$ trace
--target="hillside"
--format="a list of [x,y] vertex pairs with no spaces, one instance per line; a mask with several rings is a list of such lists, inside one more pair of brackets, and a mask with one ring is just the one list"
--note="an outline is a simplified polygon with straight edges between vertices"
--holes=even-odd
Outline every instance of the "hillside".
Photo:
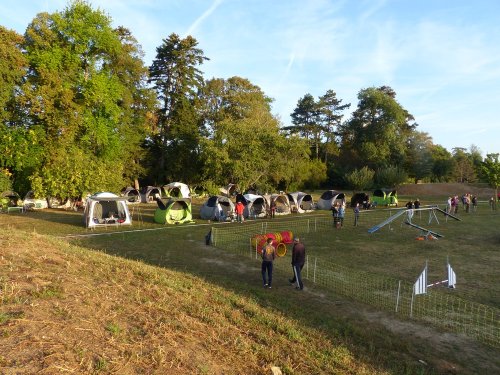
[[36,234],[27,236],[20,232],[0,234],[1,297],[0,326],[2,341],[0,348],[0,374],[64,373],[173,374],[271,374],[271,366],[277,366],[286,374],[374,374],[385,373],[353,355],[341,341],[334,343],[316,330],[300,326],[297,322],[270,308],[263,308],[253,301],[192,276],[79,248]]

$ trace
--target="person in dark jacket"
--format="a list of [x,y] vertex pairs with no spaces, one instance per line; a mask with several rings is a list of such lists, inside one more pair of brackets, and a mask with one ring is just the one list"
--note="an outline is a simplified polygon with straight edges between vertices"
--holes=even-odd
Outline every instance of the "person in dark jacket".
[[304,244],[300,242],[300,239],[296,237],[294,240],[294,245],[292,249],[292,266],[294,274],[293,278],[288,280],[291,284],[296,283],[296,290],[303,290],[303,283],[301,277],[301,271],[305,263],[305,248]]
[[[272,280],[273,266],[273,262],[276,257],[276,252],[274,246],[272,245],[273,239],[268,237],[266,244],[262,250],[262,264],[261,268],[263,281],[263,286],[266,288],[271,288]],[[266,277],[267,274],[267,279]]]

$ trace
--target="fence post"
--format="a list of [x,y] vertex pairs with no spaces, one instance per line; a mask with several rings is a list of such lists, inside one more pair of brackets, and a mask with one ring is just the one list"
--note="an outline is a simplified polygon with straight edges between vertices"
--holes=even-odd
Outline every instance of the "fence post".
[[396,304],[395,312],[397,313],[398,311],[399,302],[400,296],[401,280],[399,280],[398,285],[397,295]]
[[309,269],[309,258],[310,257],[306,256],[306,278],[309,279],[309,271],[308,273]]
[[317,262],[317,258],[315,257],[314,267],[313,278],[313,282],[316,283],[316,278]]
[[217,240],[216,232],[216,228],[212,227],[211,229],[212,237],[212,242],[214,247],[216,247],[216,238]]
[[317,230],[317,219],[315,216],[314,223],[314,231],[316,234]]
[[307,222],[307,233],[310,233],[310,219],[308,219]]
[[413,309],[414,295],[415,295],[414,291],[412,291],[412,295],[410,307],[410,318],[413,318]]

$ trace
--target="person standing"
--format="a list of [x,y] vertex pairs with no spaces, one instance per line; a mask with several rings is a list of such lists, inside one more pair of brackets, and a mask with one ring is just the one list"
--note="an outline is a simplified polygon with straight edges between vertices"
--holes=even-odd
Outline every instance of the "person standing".
[[358,226],[359,220],[360,211],[359,207],[359,203],[356,203],[356,205],[353,210],[354,212],[354,226]]
[[345,213],[345,209],[343,204],[340,204],[338,211],[338,215],[340,223],[340,227],[344,226],[343,225]]
[[289,280],[290,284],[296,283],[296,290],[303,290],[303,284],[301,276],[301,271],[305,263],[305,248],[304,244],[300,242],[300,240],[297,236],[294,240],[294,245],[292,249],[292,267],[294,274],[293,278]]
[[270,217],[273,218],[275,217],[276,208],[276,204],[275,199],[274,201],[271,197],[270,212]]
[[413,202],[413,205],[415,209],[419,209],[420,207],[420,202],[418,198]]
[[265,245],[262,250],[262,264],[261,268],[263,281],[263,286],[266,288],[271,288],[272,280],[273,266],[273,262],[276,257],[276,252],[274,247],[272,244],[273,240],[272,238],[268,238]]
[[238,201],[235,206],[235,210],[237,217],[237,222],[242,223],[244,219],[243,218],[244,206],[242,202],[240,201]]
[[338,207],[337,203],[333,203],[331,208],[333,219],[333,226],[336,228],[338,228],[339,224],[339,220],[338,216],[339,210],[338,212]]

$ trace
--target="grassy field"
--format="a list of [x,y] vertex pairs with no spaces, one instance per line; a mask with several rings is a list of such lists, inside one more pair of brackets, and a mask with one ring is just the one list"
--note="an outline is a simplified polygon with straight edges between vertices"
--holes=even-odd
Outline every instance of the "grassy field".
[[[273,364],[288,374],[383,373],[406,374],[467,374],[500,372],[498,351],[462,336],[449,334],[415,322],[401,320],[307,282],[304,293],[297,292],[287,284],[288,272],[277,269],[273,291],[261,289],[259,264],[254,258],[204,245],[204,237],[213,223],[198,220],[196,225],[165,227],[152,223],[153,206],[141,205],[134,226],[91,231],[83,229],[81,213],[50,210],[23,214],[0,215],[2,250],[2,302],[0,314],[0,327],[5,345],[0,349],[0,369],[6,373],[58,372],[95,373],[132,373],[269,374]],[[439,241],[415,241],[418,231],[398,222],[371,235],[365,229],[387,215],[382,209],[365,215],[362,227],[353,228],[348,215],[344,229],[302,235],[310,257],[327,257],[340,264],[414,282],[423,267],[425,260],[429,260],[430,280],[441,277],[448,255],[459,279],[458,288],[452,292],[472,300],[498,307],[500,303],[498,277],[500,233],[498,227],[500,217],[482,206],[476,215],[460,214],[463,221],[431,223],[432,228],[445,236]],[[246,224],[214,224],[223,227],[243,228]],[[57,241],[38,234],[63,237]],[[428,216],[413,219],[427,224]],[[289,263],[286,256],[277,262]],[[330,214],[318,213],[323,218]],[[197,214],[200,200],[194,210]]]

